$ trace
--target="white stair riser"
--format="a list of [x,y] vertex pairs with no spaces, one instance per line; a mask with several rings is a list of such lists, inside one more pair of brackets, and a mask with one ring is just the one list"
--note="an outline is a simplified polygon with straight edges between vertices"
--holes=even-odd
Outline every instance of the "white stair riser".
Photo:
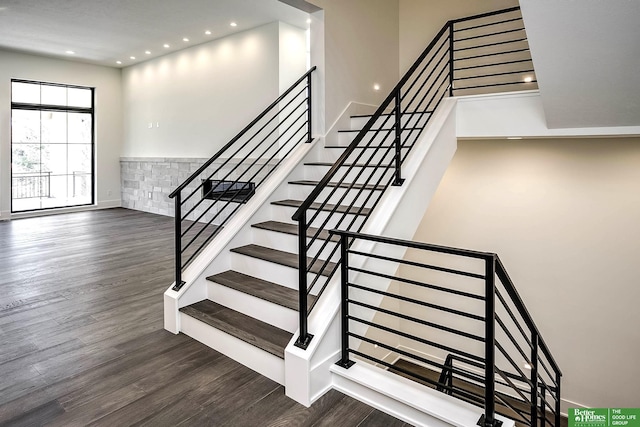
[[[395,158],[395,148],[390,148],[386,145],[381,148],[370,148],[356,147],[352,153],[348,157],[345,162],[349,164],[369,164],[374,165],[383,164],[385,165],[393,163]],[[325,148],[325,151],[331,151],[333,150],[342,152],[342,148]],[[409,147],[406,147],[401,149],[403,157],[405,157]],[[337,156],[335,160],[328,160],[335,162],[339,156]]]
[[[318,228],[330,230],[339,226],[343,229],[347,224],[351,224],[354,218],[357,220],[353,224],[361,224],[364,219],[361,215],[357,215],[349,214],[345,215],[341,213],[335,213],[326,221],[330,213],[330,212],[321,211],[315,219],[311,222],[312,218],[316,213],[318,211],[312,210],[307,211],[307,219],[310,223],[309,225]],[[295,208],[284,206],[278,206],[272,205],[272,217],[274,221],[290,222],[292,221],[292,217],[296,210]]]
[[[401,120],[402,127],[409,126],[414,126],[417,124],[424,124],[430,114],[404,114]],[[364,117],[353,117],[350,119],[351,123],[351,129],[362,129],[370,119],[369,115]],[[389,118],[385,123],[387,116],[382,116],[376,120],[372,128],[379,128],[382,126],[385,128],[391,128],[395,122],[395,118],[393,117]]]
[[246,366],[264,376],[280,384],[284,384],[284,360],[241,340],[208,325],[184,313],[180,313],[180,318],[181,332]]
[[[298,236],[294,235],[256,228],[253,228],[253,240],[255,244],[287,252],[294,253],[298,253]],[[327,260],[338,243],[336,242],[329,242],[325,245],[325,240],[317,239],[307,251],[314,256],[321,250],[320,258]],[[333,253],[331,260],[337,262],[339,259],[339,249]]]
[[[381,145],[379,144],[390,145],[395,141],[395,131],[383,130],[379,132],[371,131],[366,134],[358,145],[369,145],[370,143],[373,145]],[[338,132],[338,145],[348,146],[356,137],[360,133],[351,131],[347,132]]]
[[[359,206],[371,207],[381,193],[381,190],[375,190],[373,195],[369,196],[372,191],[365,189],[352,189],[337,187],[328,187],[322,190],[317,200],[327,200],[327,196],[330,204],[350,205],[352,204]],[[303,200],[309,195],[309,189],[315,188],[313,186],[296,184],[289,184],[289,198],[296,200]]]
[[231,262],[233,270],[264,280],[271,281],[277,278],[278,284],[288,287],[295,290],[299,290],[299,284],[298,269],[282,265],[236,253],[232,253]]
[[298,327],[298,312],[290,309],[219,284],[211,281],[208,285],[208,295],[210,300],[244,314],[292,333],[296,331]]
[[[394,170],[391,166],[386,174],[383,168],[367,168],[355,166],[348,171],[349,167],[342,166],[336,173],[332,179],[332,181],[339,182],[344,175],[344,182],[369,183],[373,184],[377,183],[381,176],[384,175],[388,177],[393,175]],[[304,172],[305,179],[309,180],[320,181],[326,174],[330,170],[331,166],[317,165],[306,165]],[[385,182],[383,176],[381,183]]]

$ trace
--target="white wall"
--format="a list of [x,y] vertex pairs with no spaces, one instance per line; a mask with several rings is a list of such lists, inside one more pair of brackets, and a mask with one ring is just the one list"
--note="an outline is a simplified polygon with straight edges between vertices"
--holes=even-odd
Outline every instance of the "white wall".
[[[123,69],[124,119],[124,145],[121,156],[128,157],[209,157],[247,125],[258,114],[279,95],[279,40],[280,26],[277,21],[269,24],[177,52]],[[148,128],[150,122],[154,128]]]
[[640,250],[640,138],[492,140],[459,141],[458,150],[413,240],[498,253],[563,372],[563,399],[590,407],[637,407],[640,403],[640,367],[636,361],[640,350],[640,309],[640,270],[637,263]]
[[432,40],[445,23],[449,20],[511,7],[518,6],[518,0],[399,0],[399,53],[400,75],[404,74]]
[[[316,20],[324,19],[324,28],[320,32],[324,37],[324,64],[311,64],[323,66],[318,75],[324,76],[325,120],[327,130],[333,124],[350,102],[379,105],[399,81],[398,66],[399,29],[398,12],[398,0],[309,0],[325,10],[312,15],[312,49],[323,44],[313,40]],[[372,86],[376,83],[382,88],[378,91],[374,91]],[[312,52],[312,58],[316,55]]]
[[299,28],[279,21],[279,89],[278,93],[282,93],[287,89],[306,72],[306,57],[307,55],[305,30]]
[[11,195],[11,132],[10,128],[11,118],[11,82],[13,78],[95,87],[95,107],[96,181],[97,186],[96,199],[98,207],[120,206],[120,171],[119,160],[122,144],[122,122],[121,73],[119,69],[92,65],[14,52],[0,50],[0,213],[3,219],[9,215]]

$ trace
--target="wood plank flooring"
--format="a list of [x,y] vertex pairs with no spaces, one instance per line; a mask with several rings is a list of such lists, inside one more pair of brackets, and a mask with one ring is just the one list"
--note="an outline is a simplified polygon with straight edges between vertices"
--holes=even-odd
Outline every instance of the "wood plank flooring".
[[173,280],[173,218],[123,209],[103,210],[0,222],[0,411],[0,426],[116,426],[137,425],[160,426],[402,426],[406,424],[335,391],[329,392],[309,409],[285,397],[283,387],[184,335],[174,335],[163,330],[163,293]]

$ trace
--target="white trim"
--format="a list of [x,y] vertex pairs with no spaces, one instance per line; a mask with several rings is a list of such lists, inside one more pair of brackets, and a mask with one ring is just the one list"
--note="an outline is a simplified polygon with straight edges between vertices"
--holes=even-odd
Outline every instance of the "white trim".
[[4,218],[5,214],[10,217],[4,219],[17,219],[38,217],[62,214],[98,210],[121,207],[121,200],[117,199],[111,200],[98,202],[97,204],[63,208],[57,208],[38,210],[23,212],[11,213],[8,211],[3,211],[1,216]]
[[[334,388],[404,421],[417,426],[448,426],[467,427],[475,425],[483,413],[482,409],[463,401],[419,384],[411,380],[365,363],[357,363],[348,369],[334,365],[329,369],[333,374]],[[516,424],[510,419],[497,415],[496,418],[503,421],[503,427],[512,427]]]

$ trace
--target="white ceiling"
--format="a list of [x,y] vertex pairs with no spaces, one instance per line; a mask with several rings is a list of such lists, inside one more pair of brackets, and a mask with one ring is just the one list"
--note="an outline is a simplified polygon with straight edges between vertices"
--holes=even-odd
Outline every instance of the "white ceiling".
[[552,128],[585,127],[640,126],[640,85],[638,74],[640,70],[640,0],[520,0],[524,20],[548,127]]
[[[241,31],[279,20],[301,28],[307,28],[307,13],[276,0],[0,0],[0,49],[9,49],[115,67],[123,67]],[[238,22],[236,28],[229,26],[232,21]],[[166,43],[171,44],[169,50],[162,46]],[[190,38],[188,43],[182,41],[183,37]],[[204,35],[207,30],[211,31],[212,35]],[[76,53],[72,55],[66,54],[68,50]],[[117,60],[122,61],[122,65],[115,64]],[[152,54],[144,54],[147,49]],[[134,61],[129,56],[136,56]]]

